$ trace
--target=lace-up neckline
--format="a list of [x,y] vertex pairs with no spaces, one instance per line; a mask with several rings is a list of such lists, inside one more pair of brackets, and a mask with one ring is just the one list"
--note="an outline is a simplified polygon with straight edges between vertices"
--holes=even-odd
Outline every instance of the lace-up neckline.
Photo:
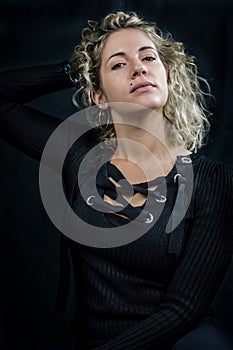
[[[170,233],[177,227],[184,217],[190,201],[192,190],[192,162],[193,154],[186,156],[177,156],[174,166],[166,176],[160,176],[151,181],[133,184],[129,182],[118,168],[109,161],[110,155],[105,153],[101,155],[98,153],[99,159],[95,158],[95,162],[89,162],[89,177],[85,176],[83,181],[87,184],[86,188],[88,189],[88,183],[92,181],[90,177],[95,178],[97,193],[91,193],[91,189],[87,190],[88,195],[85,202],[94,209],[101,211],[110,225],[117,226],[126,224],[133,220],[139,223],[148,225],[148,229],[154,225],[160,216],[167,201],[167,192],[168,186],[173,199],[174,203],[172,212],[167,223],[166,232]],[[142,205],[136,206],[131,205],[132,196],[138,195],[145,196],[145,200]],[[95,176],[93,170],[98,162],[102,165]],[[104,199],[109,198],[110,201]],[[172,251],[174,245],[172,244]]]

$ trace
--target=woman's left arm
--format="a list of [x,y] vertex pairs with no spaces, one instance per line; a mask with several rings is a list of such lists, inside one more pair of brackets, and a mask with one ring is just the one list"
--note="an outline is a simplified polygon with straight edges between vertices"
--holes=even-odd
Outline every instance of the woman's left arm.
[[200,322],[206,311],[210,306],[216,293],[222,282],[231,260],[233,249],[233,171],[230,167],[218,163],[215,168],[214,172],[210,174],[208,179],[199,189],[195,199],[195,209],[194,218],[185,250],[171,281],[168,290],[161,303],[156,313],[147,318],[106,344],[98,348],[98,350],[119,350],[160,349],[165,345],[171,346]]

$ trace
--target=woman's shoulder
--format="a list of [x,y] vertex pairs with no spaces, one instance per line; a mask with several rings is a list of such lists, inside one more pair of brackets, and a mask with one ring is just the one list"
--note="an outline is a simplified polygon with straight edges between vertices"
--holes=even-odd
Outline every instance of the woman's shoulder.
[[221,172],[221,171],[230,173],[231,175],[233,172],[233,165],[230,164],[224,161],[225,160],[216,159],[208,155],[199,152],[197,153],[191,153],[190,157],[192,161],[193,167],[194,172],[197,173],[198,172],[204,175],[211,176],[213,175],[213,172],[217,171]]
[[203,193],[209,189],[216,191],[223,191],[225,194],[228,190],[229,193],[233,194],[233,166],[230,164],[222,160],[216,159],[210,156],[200,153],[193,153],[190,157],[192,160],[194,179],[194,181],[199,189],[202,188]]

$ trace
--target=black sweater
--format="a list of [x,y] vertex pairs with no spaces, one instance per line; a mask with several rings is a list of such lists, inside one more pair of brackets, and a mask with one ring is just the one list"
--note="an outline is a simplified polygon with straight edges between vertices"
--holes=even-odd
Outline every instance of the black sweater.
[[[161,214],[154,220],[149,220],[148,230],[140,237],[127,244],[112,248],[90,247],[63,236],[62,247],[67,246],[70,250],[74,273],[76,292],[76,310],[73,327],[77,334],[77,349],[115,350],[162,349],[168,348],[184,335],[210,316],[211,304],[222,281],[231,260],[233,248],[233,223],[232,219],[233,197],[233,175],[231,167],[198,154],[193,154],[189,157],[177,157],[177,163],[166,177],[155,180],[157,187],[149,207],[149,213],[143,206],[138,212],[146,214],[138,225],[148,225],[148,216],[153,219],[162,204]],[[62,120],[33,109],[23,104],[44,94],[71,87],[71,83],[64,72],[62,64],[26,68],[0,73],[0,134],[3,139],[34,159],[40,160],[46,141]],[[111,228],[127,223],[110,213],[99,212],[97,207],[88,204],[88,198],[81,197],[78,175],[80,163],[85,154],[98,142],[98,131],[95,130],[76,142],[70,150],[64,166],[64,186],[67,198],[75,213],[85,222],[100,227],[108,228],[111,235]],[[106,174],[115,177],[116,181],[124,179],[123,175],[108,163],[107,158],[97,177],[97,187],[101,197],[108,186]],[[100,160],[97,156],[95,163],[85,167],[84,185],[93,175],[93,170]],[[61,275],[60,300],[65,296],[68,271]],[[132,188],[136,192],[148,191],[147,184],[138,184]],[[135,217],[133,209],[129,208],[125,215],[131,219]],[[187,198],[192,199],[187,210],[182,207]],[[193,173],[193,189],[190,169],[191,164]],[[166,198],[166,202],[157,200],[159,197]],[[103,151],[98,151],[98,157],[102,157]],[[165,184],[167,193],[162,192]],[[184,214],[179,217],[180,211]]]

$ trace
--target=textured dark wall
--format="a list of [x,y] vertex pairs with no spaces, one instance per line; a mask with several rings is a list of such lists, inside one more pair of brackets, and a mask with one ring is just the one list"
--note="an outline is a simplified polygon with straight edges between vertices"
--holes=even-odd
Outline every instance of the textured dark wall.
[[[97,1],[92,0],[80,1],[68,0],[64,1],[46,0],[31,1],[27,0],[7,0],[1,5],[0,16],[0,41],[1,45],[0,70],[34,64],[58,62],[70,56],[73,47],[79,40],[80,29],[88,19],[97,19],[111,10],[134,10],[143,15],[146,19],[155,21],[163,31],[170,31],[176,39],[184,42],[188,52],[196,56],[200,72],[210,83],[215,102],[211,107],[213,114],[209,144],[202,150],[207,154],[233,165],[233,141],[232,137],[233,123],[231,104],[233,100],[232,81],[233,33],[231,27],[233,20],[233,1],[219,0],[177,0],[111,1],[107,0]],[[55,313],[55,299],[59,260],[59,234],[47,217],[41,202],[38,185],[38,164],[20,153],[4,142],[0,140],[0,160],[1,164],[0,179],[0,264],[1,286],[0,311],[0,348],[7,350],[29,349],[58,350],[63,349],[68,350],[70,342],[67,327],[72,314],[72,294],[66,314],[60,315]],[[215,306],[218,317],[228,331],[232,331],[233,317],[233,272],[230,271],[215,301]],[[34,106],[64,118],[74,111],[71,101],[71,90],[42,97],[33,103]]]

